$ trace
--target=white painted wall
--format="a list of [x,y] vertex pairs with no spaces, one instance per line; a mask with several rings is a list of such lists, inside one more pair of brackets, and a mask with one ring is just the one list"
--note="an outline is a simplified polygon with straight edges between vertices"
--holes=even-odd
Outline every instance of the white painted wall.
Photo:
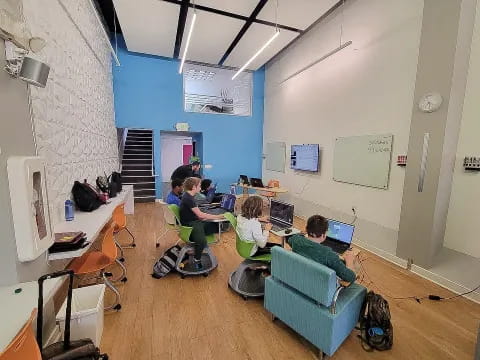
[[[117,140],[114,119],[112,69],[111,56],[100,27],[87,0],[50,0],[47,6],[43,1],[33,0],[23,0],[23,8],[26,24],[34,35],[45,39],[48,45],[36,57],[50,65],[51,69],[46,89],[30,87],[32,102],[32,113],[35,125],[38,154],[47,158],[47,184],[51,213],[55,224],[63,217],[64,200],[69,199],[73,181],[87,179],[91,184],[95,184],[95,179],[105,172],[109,174],[118,168]],[[61,7],[60,3],[64,3],[71,16]]]
[[[285,174],[264,170],[264,179],[277,178],[290,190],[288,199],[297,204],[296,210],[302,215],[307,216],[313,211],[320,212],[327,216],[351,220],[351,206],[357,207],[357,239],[389,253],[395,253],[401,206],[404,175],[405,169],[392,165],[389,190],[382,190],[334,182],[332,178],[334,142],[336,137],[373,134],[394,134],[393,157],[407,152],[410,122],[412,110],[423,8],[423,0],[398,1],[394,0],[354,0],[346,3],[343,11],[339,9],[266,67],[264,143],[284,140],[287,144],[287,160],[290,154],[290,144],[319,143],[322,149],[320,173],[315,175],[296,173],[287,168]],[[338,46],[343,21],[343,41],[352,40],[354,44],[281,85],[280,81]]]
[[476,18],[472,42],[469,71],[461,126],[455,162],[453,182],[447,221],[444,246],[451,249],[476,257],[480,257],[480,240],[478,228],[478,220],[480,212],[480,173],[466,173],[463,169],[463,157],[468,156],[480,156],[480,142],[478,137],[480,133],[480,103],[478,99],[480,92],[480,1],[476,9]]
[[[6,182],[5,167],[7,156],[39,154],[47,159],[47,185],[50,208],[53,222],[58,222],[63,215],[63,202],[69,197],[74,180],[88,179],[93,184],[97,176],[118,168],[118,159],[114,118],[111,62],[108,45],[105,41],[88,1],[82,0],[60,0],[71,11],[71,19],[59,4],[59,0],[45,2],[36,0],[16,0],[23,13],[26,25],[34,36],[40,36],[46,40],[46,47],[38,54],[28,54],[43,61],[51,66],[48,82],[45,88],[28,87],[19,79],[0,77],[2,89],[9,94],[2,97],[2,112],[5,116],[0,127],[2,150],[0,157],[0,179],[0,198],[4,211],[0,212],[0,223],[5,231],[1,240],[2,258],[0,272],[0,285],[35,280],[42,274],[58,270],[67,264],[63,262],[46,263],[44,255],[32,262],[20,263],[17,258],[10,207],[10,201]],[[33,136],[30,115],[33,119],[35,132]],[[3,69],[3,56],[0,56],[1,65]],[[31,96],[31,108],[28,104]]]

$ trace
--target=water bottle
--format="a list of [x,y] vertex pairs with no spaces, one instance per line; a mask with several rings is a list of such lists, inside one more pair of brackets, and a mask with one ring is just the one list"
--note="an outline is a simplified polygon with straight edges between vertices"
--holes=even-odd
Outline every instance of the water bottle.
[[231,185],[230,190],[230,194],[235,195],[236,195],[236,187],[235,185]]
[[74,218],[74,211],[73,202],[70,200],[66,200],[65,203],[65,220],[68,221],[72,221]]

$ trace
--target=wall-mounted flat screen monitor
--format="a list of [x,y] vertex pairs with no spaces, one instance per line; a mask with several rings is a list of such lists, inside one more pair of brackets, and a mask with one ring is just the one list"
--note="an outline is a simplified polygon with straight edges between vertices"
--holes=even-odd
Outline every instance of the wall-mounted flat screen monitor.
[[302,145],[291,145],[291,152],[290,165],[291,169],[297,170],[314,172],[318,172],[319,164],[319,144],[304,144]]

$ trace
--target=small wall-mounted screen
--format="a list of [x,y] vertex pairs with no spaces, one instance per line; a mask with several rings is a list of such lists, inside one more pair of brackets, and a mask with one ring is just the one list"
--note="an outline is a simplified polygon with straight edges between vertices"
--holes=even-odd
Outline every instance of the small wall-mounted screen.
[[303,145],[292,145],[291,150],[290,167],[295,170],[317,172],[319,167],[319,144],[305,144]]

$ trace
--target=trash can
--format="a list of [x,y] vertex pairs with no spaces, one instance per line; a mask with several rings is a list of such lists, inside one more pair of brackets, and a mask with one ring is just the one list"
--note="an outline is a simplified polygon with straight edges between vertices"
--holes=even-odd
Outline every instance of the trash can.
[[[104,319],[104,300],[105,284],[100,284],[76,289],[73,289],[72,300],[71,327],[71,340],[77,340],[86,338],[90,338],[99,348],[103,331]],[[57,322],[58,322],[63,333],[65,326],[66,304],[66,299],[56,317]]]

